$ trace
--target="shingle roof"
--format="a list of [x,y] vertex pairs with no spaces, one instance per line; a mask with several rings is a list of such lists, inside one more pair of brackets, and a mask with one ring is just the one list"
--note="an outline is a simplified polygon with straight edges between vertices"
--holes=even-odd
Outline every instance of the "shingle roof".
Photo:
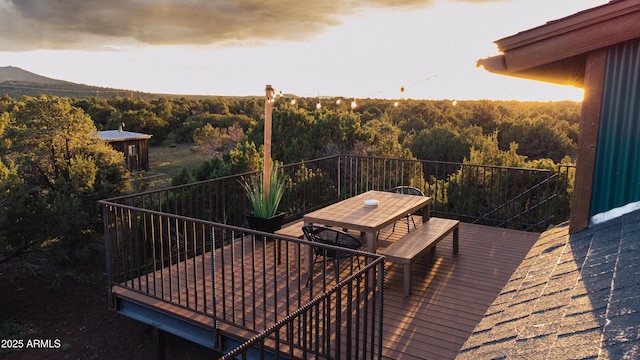
[[530,251],[462,348],[457,359],[565,359],[569,358],[606,359],[640,358],[640,210],[597,225],[569,237],[567,224],[545,231]]
[[151,139],[152,135],[140,133],[126,131],[112,130],[105,130],[103,131],[99,131],[98,134],[99,138],[110,142],[115,141],[120,141],[138,139]]

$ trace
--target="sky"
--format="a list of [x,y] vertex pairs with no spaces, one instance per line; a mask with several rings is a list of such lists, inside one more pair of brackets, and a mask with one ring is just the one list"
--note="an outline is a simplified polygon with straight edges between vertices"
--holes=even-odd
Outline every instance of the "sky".
[[263,95],[268,83],[278,92],[304,97],[342,96],[346,98],[425,99],[475,100],[480,99],[533,101],[582,100],[583,89],[493,74],[475,66],[477,60],[499,54],[495,41],[586,9],[605,4],[605,0],[277,0],[0,0],[0,66],[15,66],[47,77],[90,85],[155,93],[227,96]]

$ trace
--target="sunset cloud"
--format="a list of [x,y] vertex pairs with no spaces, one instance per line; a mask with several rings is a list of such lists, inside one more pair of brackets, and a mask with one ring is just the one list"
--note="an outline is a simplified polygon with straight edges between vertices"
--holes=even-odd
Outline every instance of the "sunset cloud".
[[[235,0],[231,1],[193,0],[175,1],[161,0],[0,0],[0,50],[15,51],[37,49],[100,49],[106,46],[149,45],[201,45],[252,42],[270,40],[302,41],[312,38],[332,26],[339,25],[345,16],[353,16],[370,9],[390,11],[423,8],[432,4],[434,0],[334,0],[312,1],[290,0]],[[491,0],[460,0],[464,2],[488,2]]]

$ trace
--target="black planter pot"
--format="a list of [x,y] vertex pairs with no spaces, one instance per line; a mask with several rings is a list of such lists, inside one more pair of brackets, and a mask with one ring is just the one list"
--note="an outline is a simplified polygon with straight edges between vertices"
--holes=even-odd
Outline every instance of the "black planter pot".
[[248,224],[249,228],[255,230],[271,233],[273,233],[281,228],[285,214],[284,212],[280,212],[273,216],[274,217],[266,218],[257,217],[251,214],[247,214],[246,217]]

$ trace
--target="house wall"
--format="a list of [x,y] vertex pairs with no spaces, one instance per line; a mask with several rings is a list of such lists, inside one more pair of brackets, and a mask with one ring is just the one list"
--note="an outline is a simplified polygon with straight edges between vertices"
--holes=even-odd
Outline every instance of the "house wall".
[[635,39],[612,47],[608,50],[602,99],[602,106],[601,111],[591,198],[590,217],[631,203],[640,201],[640,39]]
[[148,139],[129,139],[131,140],[113,141],[109,143],[112,148],[124,154],[125,161],[130,172],[131,171],[145,171],[149,169],[148,146]]

